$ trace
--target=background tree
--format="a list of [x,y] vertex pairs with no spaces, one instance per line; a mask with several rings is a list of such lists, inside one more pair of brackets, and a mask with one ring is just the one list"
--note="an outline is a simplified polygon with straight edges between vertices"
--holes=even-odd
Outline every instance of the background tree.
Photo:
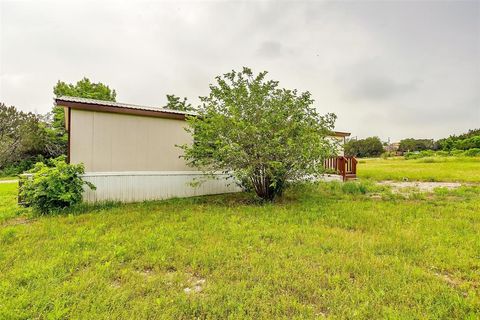
[[193,111],[194,109],[190,103],[187,103],[187,99],[185,96],[182,101],[181,98],[177,96],[173,95],[167,95],[167,104],[165,108],[173,110],[184,111]]
[[229,173],[242,182],[244,187],[254,190],[258,196],[266,200],[273,200],[276,196],[281,195],[287,181],[296,181],[308,175],[318,176],[323,170],[319,164],[326,157],[333,155],[335,148],[326,137],[333,128],[336,116],[332,114],[320,116],[313,105],[313,101],[309,92],[299,93],[295,90],[281,89],[277,81],[266,80],[267,71],[254,75],[250,69],[245,68],[240,72],[233,71],[216,78],[216,84],[210,86],[210,96],[201,97],[202,104],[198,109],[199,117],[188,117],[189,128],[187,129],[194,137],[194,144],[181,146],[185,152],[185,157],[190,165],[201,168],[206,172],[223,171]]
[[344,151],[346,156],[365,157],[377,157],[381,155],[384,150],[383,145],[381,141],[378,137],[368,137],[368,138],[357,140],[352,139],[347,142],[344,147]]
[[469,138],[464,139],[455,141],[454,144],[454,148],[460,150],[467,150],[475,148],[480,148],[480,135],[476,136],[473,136]]
[[[96,83],[92,82],[86,77],[74,84],[69,84],[59,80],[53,89],[55,96],[68,96],[110,101],[116,101],[116,91],[111,89],[106,85],[100,82]],[[64,155],[66,152],[67,140],[67,136],[65,128],[65,117],[63,108],[54,106],[52,112],[53,116],[52,125],[53,132],[51,134],[53,139],[54,139]]]
[[41,116],[31,113],[26,113],[18,110],[12,106],[8,107],[4,104],[0,102],[0,171],[3,172],[6,168],[10,168],[9,174],[17,174],[27,169],[37,160],[42,158],[51,156],[51,146],[48,138],[49,136],[47,125]]
[[430,139],[416,139],[410,138],[406,139],[400,140],[399,151],[404,152],[410,152],[427,150],[431,150],[435,149],[435,145],[434,140]]
[[[436,142],[438,148],[442,150],[447,151],[454,149],[461,149],[466,150],[472,148],[479,148],[475,146],[475,137],[480,137],[480,129],[471,129],[466,133],[456,136],[457,135],[452,135],[446,138],[440,139]],[[470,142],[462,142],[463,140],[467,140],[471,138]]]

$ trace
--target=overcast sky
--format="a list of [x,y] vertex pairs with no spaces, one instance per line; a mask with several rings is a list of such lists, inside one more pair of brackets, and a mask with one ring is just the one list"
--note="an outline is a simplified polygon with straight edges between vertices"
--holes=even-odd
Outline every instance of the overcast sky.
[[218,75],[247,65],[258,72],[265,70],[283,86],[311,92],[321,113],[332,112],[338,115],[337,128],[359,137],[377,135],[384,139],[398,140],[405,137],[438,138],[480,126],[480,1],[413,1],[249,2],[209,2],[71,1],[0,1],[0,101],[24,110],[45,113],[52,108],[53,87],[57,81],[75,82],[85,76],[96,82],[104,83],[117,90],[117,101],[138,104],[161,106],[166,103],[166,94],[172,93],[197,102],[197,97],[208,93],[208,84]]

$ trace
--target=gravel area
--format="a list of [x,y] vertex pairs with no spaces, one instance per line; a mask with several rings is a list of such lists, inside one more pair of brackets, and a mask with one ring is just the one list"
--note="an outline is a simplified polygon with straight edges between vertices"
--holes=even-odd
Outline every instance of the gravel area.
[[436,188],[443,188],[454,189],[462,186],[462,183],[454,182],[433,182],[405,181],[401,182],[397,181],[382,181],[377,184],[390,186],[394,189],[416,188],[420,191],[427,192],[432,192]]
[[0,180],[0,184],[3,183],[14,183],[19,181],[17,180]]

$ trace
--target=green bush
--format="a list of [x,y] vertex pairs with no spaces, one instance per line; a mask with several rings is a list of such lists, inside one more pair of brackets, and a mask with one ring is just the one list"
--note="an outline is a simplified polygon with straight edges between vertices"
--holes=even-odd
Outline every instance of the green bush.
[[450,154],[453,156],[460,156],[464,155],[464,151],[463,150],[459,150],[453,149],[455,150],[451,150]]
[[404,158],[407,160],[412,159],[418,159],[422,158],[431,157],[435,156],[437,154],[432,150],[422,150],[424,151],[416,152],[408,152],[404,154]]
[[406,160],[417,159],[421,158],[422,156],[420,152],[406,152],[404,155],[404,157]]
[[363,194],[367,193],[367,191],[368,187],[365,185],[361,183],[351,182],[346,182],[342,184],[342,189],[343,193],[348,194]]
[[439,156],[445,157],[450,156],[450,152],[441,150],[439,151],[438,152],[437,150],[436,155]]
[[393,151],[385,151],[387,152],[383,152],[381,155],[381,158],[384,159],[388,159],[390,157],[395,157],[396,155],[397,154]]
[[0,170],[0,177],[11,176],[15,176],[20,174],[28,170],[32,169],[35,164],[36,163],[45,161],[45,158],[41,155],[37,155],[29,158],[23,159],[15,163],[10,164],[4,167]]
[[47,214],[64,208],[69,207],[81,202],[82,198],[83,186],[86,185],[91,189],[95,189],[94,185],[88,182],[83,181],[80,175],[84,173],[84,166],[81,164],[76,165],[68,164],[64,161],[63,157],[50,160],[48,164],[41,162],[36,163],[33,169],[29,171],[30,175],[26,176],[22,176],[22,185],[20,192],[20,196],[26,205],[31,206],[42,214]]
[[471,148],[473,149],[466,150],[464,153],[465,156],[473,157],[480,156],[480,148]]

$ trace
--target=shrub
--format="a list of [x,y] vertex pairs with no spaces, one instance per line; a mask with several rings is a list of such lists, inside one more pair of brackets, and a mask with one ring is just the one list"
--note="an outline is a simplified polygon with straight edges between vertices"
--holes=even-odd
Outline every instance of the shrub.
[[351,182],[346,182],[342,184],[342,189],[343,193],[348,194],[363,194],[367,193],[367,186],[361,183]]
[[419,151],[413,152],[408,152],[404,155],[405,159],[409,160],[410,159],[418,159],[427,157],[431,157],[435,155],[435,152],[431,150],[425,150],[418,152]]
[[382,159],[388,159],[390,157],[395,157],[396,155],[396,153],[392,151],[387,151],[381,154],[381,156]]
[[80,175],[84,173],[84,166],[80,164],[75,165],[66,163],[62,157],[50,160],[48,164],[41,162],[36,163],[33,169],[29,171],[30,175],[26,177],[22,177],[22,186],[20,192],[20,196],[26,204],[43,214],[47,214],[64,208],[69,207],[81,202],[82,198],[83,186],[86,185],[91,189],[95,189],[94,185],[88,182],[83,181]]
[[437,151],[436,154],[436,155],[444,157],[450,156],[450,153],[447,151],[439,150],[441,151]]
[[406,152],[404,155],[404,157],[406,160],[417,159],[421,158],[421,154],[418,152]]
[[32,169],[35,164],[36,163],[45,161],[45,158],[41,155],[37,155],[29,158],[23,159],[15,163],[10,164],[0,170],[0,177],[5,176],[15,176],[20,174],[28,170]]
[[450,152],[452,156],[461,156],[465,153],[464,152],[463,150],[457,150],[455,149]]
[[473,149],[466,150],[464,153],[465,156],[473,157],[480,156],[480,148],[471,148]]

